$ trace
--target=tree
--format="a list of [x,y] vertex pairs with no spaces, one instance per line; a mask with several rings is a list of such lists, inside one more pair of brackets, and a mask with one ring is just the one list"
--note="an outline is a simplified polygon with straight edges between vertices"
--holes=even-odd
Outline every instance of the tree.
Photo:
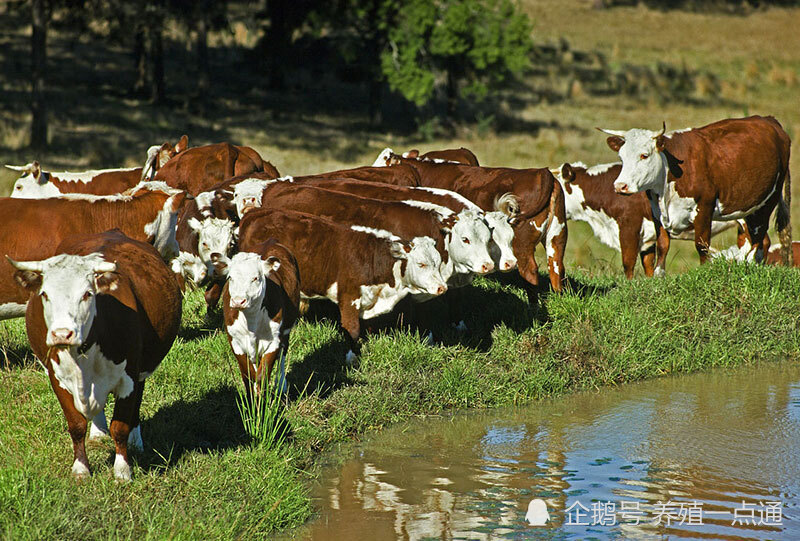
[[419,106],[426,104],[434,98],[437,87],[443,83],[449,117],[454,115],[458,101],[464,93],[479,101],[487,97],[491,90],[500,87],[510,79],[524,71],[529,66],[529,54],[532,49],[531,23],[526,15],[518,12],[511,0],[445,0],[434,3],[427,0],[409,0],[398,10],[396,23],[388,29],[388,46],[381,54],[381,69],[391,88]]
[[46,65],[46,42],[47,20],[46,4],[45,0],[32,0],[31,4],[32,16],[32,93],[31,108],[32,114],[31,137],[31,146],[36,150],[44,150],[47,145],[47,116],[44,91],[45,87],[44,76]]

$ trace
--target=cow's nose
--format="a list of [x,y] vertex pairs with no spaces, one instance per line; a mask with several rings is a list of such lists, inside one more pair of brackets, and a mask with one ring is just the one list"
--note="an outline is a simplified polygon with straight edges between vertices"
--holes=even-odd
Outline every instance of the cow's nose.
[[232,297],[230,300],[230,304],[232,308],[242,308],[246,307],[246,303],[247,301],[245,297]]
[[514,265],[511,261],[505,261],[503,264],[503,270],[509,270],[513,269]]
[[222,254],[217,252],[214,252],[210,254],[210,258],[213,263],[217,263],[222,257]]
[[54,329],[50,332],[52,345],[71,345],[74,341],[75,332],[72,330],[64,328],[57,328],[59,329]]
[[485,274],[490,272],[494,270],[494,263],[492,262],[487,262],[489,263],[484,263],[481,268],[481,272]]
[[626,184],[616,184],[615,187],[617,192],[620,193],[628,193],[628,185]]
[[444,294],[447,288],[443,285],[440,285],[437,290],[437,295],[441,295]]

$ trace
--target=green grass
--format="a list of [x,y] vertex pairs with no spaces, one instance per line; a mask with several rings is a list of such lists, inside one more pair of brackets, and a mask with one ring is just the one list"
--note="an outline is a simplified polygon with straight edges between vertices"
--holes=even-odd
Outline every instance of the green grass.
[[79,484],[70,478],[71,448],[62,414],[43,370],[31,359],[21,319],[1,324],[0,335],[6,356],[0,374],[0,537],[10,539],[194,538],[199,531],[209,538],[259,538],[306,521],[313,512],[306,491],[321,452],[333,444],[408,418],[474,408],[518,405],[579,389],[592,389],[660,375],[781,359],[797,359],[800,348],[800,275],[792,269],[759,267],[719,262],[662,280],[642,279],[628,281],[607,275],[570,274],[570,291],[545,297],[537,307],[528,305],[515,278],[483,279],[467,290],[467,306],[476,307],[464,314],[471,331],[463,337],[443,322],[442,306],[431,306],[442,343],[430,346],[414,331],[387,328],[368,335],[357,367],[344,366],[345,343],[330,320],[307,316],[292,335],[288,367],[289,401],[284,415],[290,429],[286,441],[272,448],[247,435],[236,404],[241,381],[224,334],[212,329],[219,317],[205,318],[202,296],[197,291],[186,298],[181,336],[146,388],[142,416],[146,451],[134,456],[133,482],[120,486],[113,481],[113,447],[109,440],[89,447],[93,478]]

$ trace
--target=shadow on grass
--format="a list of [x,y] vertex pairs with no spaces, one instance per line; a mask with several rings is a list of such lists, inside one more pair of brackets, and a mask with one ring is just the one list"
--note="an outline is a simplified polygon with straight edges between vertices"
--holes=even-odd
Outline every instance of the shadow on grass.
[[4,345],[0,347],[0,370],[7,370],[29,368],[33,367],[36,362],[35,358],[29,346],[17,345]]

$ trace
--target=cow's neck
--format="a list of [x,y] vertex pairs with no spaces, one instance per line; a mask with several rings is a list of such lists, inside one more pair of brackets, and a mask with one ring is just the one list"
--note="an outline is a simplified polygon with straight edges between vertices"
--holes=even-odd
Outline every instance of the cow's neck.
[[[654,216],[658,219],[671,235],[676,236],[690,229],[693,225],[693,216],[696,203],[692,198],[686,198],[679,195],[675,187],[675,181],[670,182],[669,173],[670,169],[666,149],[658,153],[662,163],[660,180],[656,182],[656,187],[651,190],[651,194],[657,198],[658,204],[658,216],[655,216],[657,209],[653,208]],[[653,200],[651,196],[651,208]]]

